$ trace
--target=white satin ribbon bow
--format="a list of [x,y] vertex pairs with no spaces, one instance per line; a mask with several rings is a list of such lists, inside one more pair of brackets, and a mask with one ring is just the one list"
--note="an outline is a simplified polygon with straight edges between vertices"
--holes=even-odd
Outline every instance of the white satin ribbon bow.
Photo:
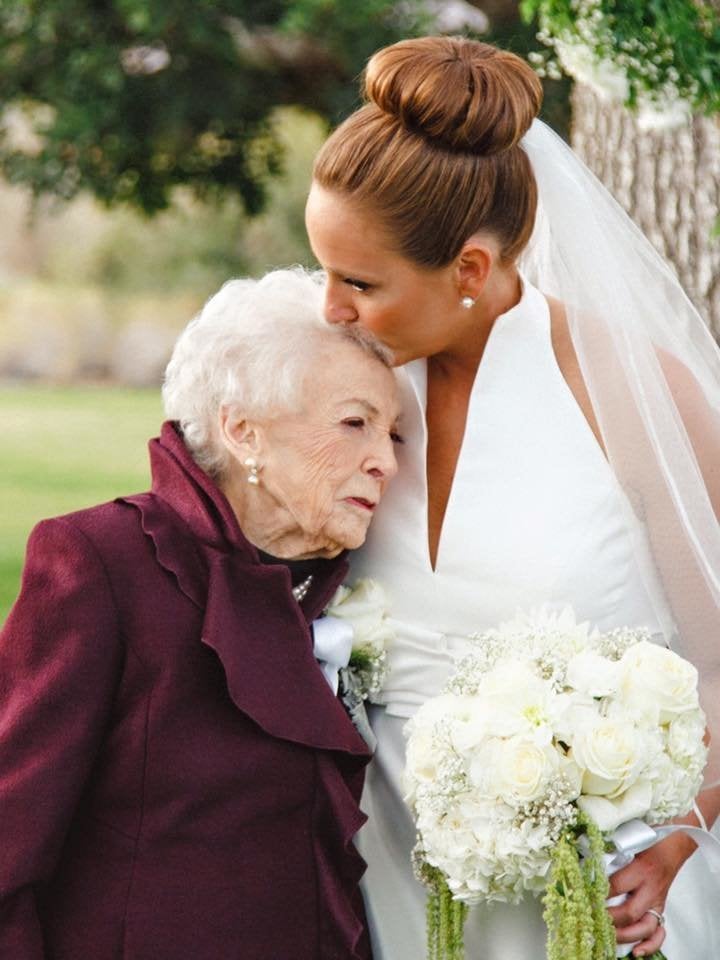
[[[652,828],[640,820],[634,819],[619,826],[611,836],[615,851],[604,855],[605,872],[610,876],[630,863],[638,853],[652,846],[657,842],[676,832],[684,832],[690,835],[704,855],[712,872],[720,874],[720,842],[707,830],[689,825],[671,824]],[[616,957],[624,957],[630,954],[636,943],[617,944]],[[607,906],[616,906],[625,901],[628,895],[623,893],[607,900]]]
[[354,634],[353,628],[348,622],[328,615],[313,622],[312,627],[314,642],[314,654],[325,677],[333,692],[337,694],[339,682],[339,670],[348,666],[351,653]]

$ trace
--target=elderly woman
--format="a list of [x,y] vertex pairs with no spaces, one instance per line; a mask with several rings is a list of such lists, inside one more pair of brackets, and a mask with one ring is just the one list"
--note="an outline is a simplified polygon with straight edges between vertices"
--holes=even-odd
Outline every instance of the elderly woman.
[[347,572],[342,551],[362,545],[375,507],[395,469],[396,384],[385,353],[368,335],[323,323],[318,282],[298,271],[277,271],[260,280],[227,283],[179,338],[163,394],[170,419],[151,445],[152,491],[40,523],[30,538],[22,592],[0,638],[0,847],[0,957],[16,960],[341,960],[370,957],[357,885],[364,866],[350,842],[364,818],[357,805],[369,752],[314,658],[311,628]]

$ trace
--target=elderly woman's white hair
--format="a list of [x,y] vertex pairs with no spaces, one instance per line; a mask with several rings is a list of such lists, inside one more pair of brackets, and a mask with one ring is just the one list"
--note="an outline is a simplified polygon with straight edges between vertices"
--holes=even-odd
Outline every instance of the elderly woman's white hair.
[[178,338],[166,372],[162,393],[167,418],[180,423],[188,449],[200,466],[213,476],[221,475],[227,464],[227,454],[219,439],[218,414],[222,407],[233,408],[248,416],[270,416],[298,406],[303,385],[319,353],[342,340],[351,342],[389,368],[392,364],[391,354],[371,335],[356,326],[326,324],[322,314],[324,275],[320,272],[310,272],[298,267],[270,272],[260,279],[238,279],[227,282],[209,301]]

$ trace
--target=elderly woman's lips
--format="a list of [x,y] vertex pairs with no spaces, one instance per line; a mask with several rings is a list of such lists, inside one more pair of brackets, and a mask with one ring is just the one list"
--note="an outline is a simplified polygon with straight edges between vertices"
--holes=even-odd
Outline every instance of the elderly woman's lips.
[[345,498],[346,502],[360,507],[366,510],[370,511],[374,510],[376,504],[373,502],[361,497],[349,497]]

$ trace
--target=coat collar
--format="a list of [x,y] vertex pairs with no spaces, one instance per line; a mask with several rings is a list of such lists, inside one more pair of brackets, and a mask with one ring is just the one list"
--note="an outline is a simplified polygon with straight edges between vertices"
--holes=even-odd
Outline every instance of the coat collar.
[[228,691],[236,706],[272,735],[311,747],[342,751],[368,758],[367,748],[325,680],[313,656],[310,622],[320,614],[347,573],[347,563],[343,555],[325,566],[315,578],[301,609],[292,595],[290,572],[282,565],[262,565],[254,546],[245,539],[227,499],[208,475],[193,461],[174,423],[164,423],[160,438],[150,441],[152,492],[120,499],[139,510],[143,532],[152,540],[158,563],[175,577],[181,591],[204,613],[200,640],[217,654],[225,671]]

